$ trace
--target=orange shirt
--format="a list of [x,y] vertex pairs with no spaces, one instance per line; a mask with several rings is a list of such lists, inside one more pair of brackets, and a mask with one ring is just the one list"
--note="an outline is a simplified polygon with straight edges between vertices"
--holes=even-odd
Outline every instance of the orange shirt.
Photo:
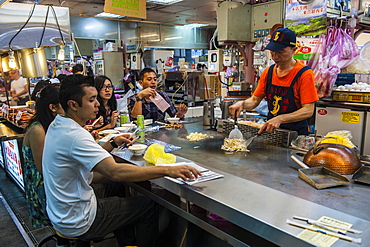
[[[298,108],[301,108],[303,104],[312,103],[319,100],[316,89],[314,83],[314,75],[312,70],[307,70],[300,76],[298,80],[294,86],[294,91],[295,101]],[[295,76],[301,68],[303,68],[305,65],[298,61],[297,61],[295,65],[291,71],[286,75],[281,77],[277,75],[276,70],[276,66],[275,66],[272,77],[272,85],[284,86],[289,87]],[[266,83],[268,72],[268,68],[262,72],[257,88],[253,94],[258,97],[263,98],[266,96]]]

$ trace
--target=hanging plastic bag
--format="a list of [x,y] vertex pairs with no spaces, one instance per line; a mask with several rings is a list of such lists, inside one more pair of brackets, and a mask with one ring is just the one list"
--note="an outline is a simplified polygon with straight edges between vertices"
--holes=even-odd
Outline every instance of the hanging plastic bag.
[[341,71],[341,69],[347,66],[354,61],[359,54],[359,50],[356,44],[350,35],[347,34],[344,30],[333,27],[329,27],[327,35],[320,35],[319,41],[311,60],[307,63],[314,70],[315,84],[319,98],[325,97],[330,95],[338,75]]
[[150,145],[145,153],[144,157],[143,157],[146,161],[156,165],[157,164],[165,164],[176,163],[176,156],[172,154],[166,153],[164,151],[164,146],[157,143],[153,143],[155,144]]

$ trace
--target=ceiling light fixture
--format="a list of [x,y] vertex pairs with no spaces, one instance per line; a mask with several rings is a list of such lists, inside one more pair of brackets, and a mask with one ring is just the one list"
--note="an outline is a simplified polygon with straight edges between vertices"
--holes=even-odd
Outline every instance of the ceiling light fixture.
[[14,52],[13,50],[10,50],[8,54],[9,54],[8,60],[8,64],[9,68],[13,69],[17,67],[15,59]]
[[60,61],[64,61],[65,60],[65,56],[64,45],[60,45],[60,49],[58,53],[57,59]]
[[113,14],[104,12],[101,13],[100,13],[96,15],[95,16],[95,17],[99,17],[112,18],[122,18],[126,16]]
[[148,2],[152,3],[166,5],[168,5],[183,1],[184,0],[148,0],[145,2],[150,3]]
[[189,28],[197,28],[205,26],[209,26],[209,24],[205,24],[194,23],[192,24],[188,24],[181,27],[186,29]]

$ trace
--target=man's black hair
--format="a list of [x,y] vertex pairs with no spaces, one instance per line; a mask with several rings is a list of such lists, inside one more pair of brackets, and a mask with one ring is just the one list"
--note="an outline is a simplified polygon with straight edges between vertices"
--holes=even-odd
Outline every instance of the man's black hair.
[[94,87],[94,79],[93,77],[83,76],[69,75],[62,81],[59,94],[60,104],[66,113],[69,107],[67,103],[69,100],[73,100],[77,102],[81,108],[82,104],[82,98],[85,94],[84,87]]
[[153,69],[149,68],[143,68],[145,69],[141,70],[140,75],[140,80],[143,80],[144,79],[144,75],[145,73],[149,73],[152,72],[156,74],[156,73]]
[[83,65],[81,64],[77,64],[73,66],[72,69],[72,73],[74,74],[78,72],[82,72],[83,70]]

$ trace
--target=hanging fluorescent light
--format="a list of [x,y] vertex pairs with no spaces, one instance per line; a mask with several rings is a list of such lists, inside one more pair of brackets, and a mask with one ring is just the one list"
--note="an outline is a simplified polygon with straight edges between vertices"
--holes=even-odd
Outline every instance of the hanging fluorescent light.
[[184,38],[181,36],[175,36],[177,37],[172,37],[164,38],[164,40],[171,40]]
[[94,16],[94,17],[98,17],[111,18],[122,18],[126,16],[113,14],[109,13],[103,12],[101,13],[100,13]]
[[14,53],[15,52],[11,50],[9,51],[8,64],[9,68],[11,68],[12,69],[17,67],[15,60]]
[[65,56],[64,45],[60,45],[60,49],[58,53],[58,57],[57,57],[59,61],[63,61],[65,60]]
[[149,2],[157,4],[168,5],[183,1],[184,0],[148,0],[145,2]]

